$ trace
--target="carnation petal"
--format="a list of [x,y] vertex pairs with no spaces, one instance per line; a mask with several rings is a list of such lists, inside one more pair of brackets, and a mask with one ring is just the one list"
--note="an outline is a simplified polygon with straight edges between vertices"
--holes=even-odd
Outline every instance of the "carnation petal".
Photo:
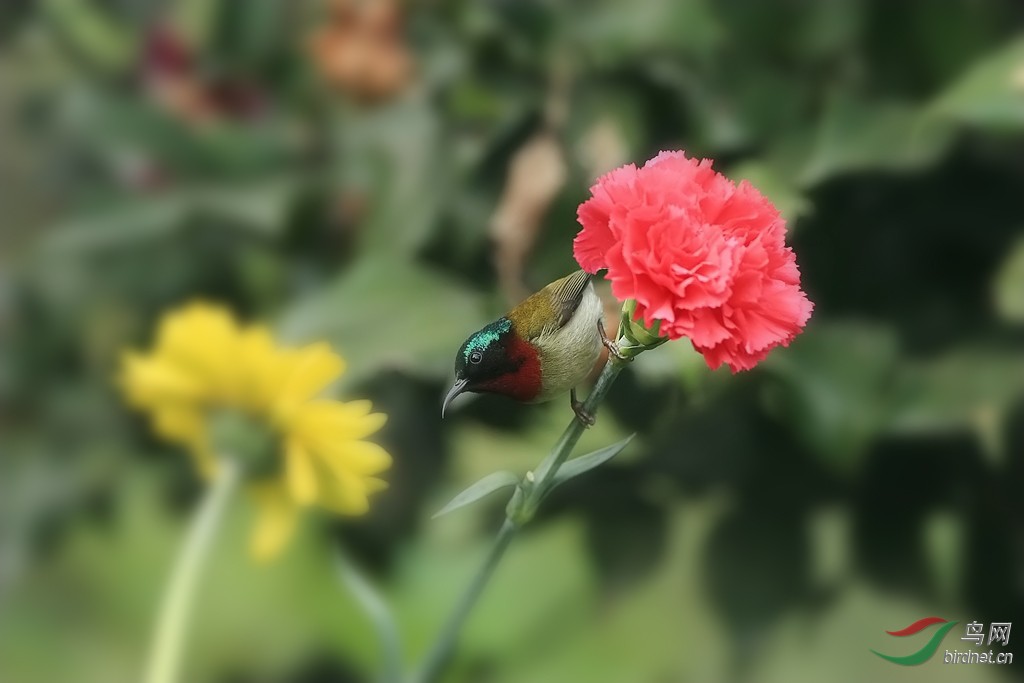
[[751,369],[768,355],[768,348],[752,353],[736,348],[735,342],[730,340],[710,348],[703,348],[695,347],[704,357],[710,369],[715,370],[723,364],[727,365],[734,374],[740,371]]
[[790,331],[774,320],[756,310],[739,311],[734,318],[743,336],[744,341],[743,348],[748,352],[756,352],[774,345],[789,336]]
[[605,260],[607,252],[614,246],[614,239],[608,226],[607,219],[602,217],[589,203],[585,203],[578,209],[578,219],[582,225],[591,226],[588,230],[581,231],[574,240],[574,253],[578,262],[583,269],[591,273],[595,273],[606,267]]
[[692,312],[689,321],[689,330],[687,335],[696,346],[703,347],[709,347],[714,346],[731,337],[733,333],[732,319],[727,319],[724,311],[720,308],[704,308]]
[[786,344],[803,328],[813,307],[799,287],[799,273],[792,250],[785,245],[785,223],[772,203],[748,182],[736,184],[713,170],[710,160],[689,159],[682,151],[665,151],[639,169],[629,165],[599,178],[577,214],[582,227],[574,242],[574,252],[582,267],[592,272],[604,267],[616,299],[637,301],[636,316],[646,321],[662,321],[661,332],[674,339],[687,336],[713,369],[726,363],[735,371],[753,367],[775,346]]

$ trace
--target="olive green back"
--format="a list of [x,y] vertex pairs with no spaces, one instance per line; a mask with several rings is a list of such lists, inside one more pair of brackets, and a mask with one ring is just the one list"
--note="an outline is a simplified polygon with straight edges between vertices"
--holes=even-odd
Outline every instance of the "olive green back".
[[553,282],[529,297],[510,311],[507,316],[514,324],[519,335],[528,340],[533,340],[545,333],[551,332],[560,328],[570,320],[578,307],[592,275],[580,270]]

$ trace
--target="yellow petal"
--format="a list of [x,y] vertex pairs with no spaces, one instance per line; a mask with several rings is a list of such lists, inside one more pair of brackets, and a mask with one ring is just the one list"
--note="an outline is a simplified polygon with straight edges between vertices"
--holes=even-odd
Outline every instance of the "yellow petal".
[[239,341],[239,382],[242,388],[241,398],[246,406],[255,411],[267,412],[274,399],[274,392],[279,385],[282,364],[268,329],[263,326],[250,326],[242,331]]
[[188,448],[197,471],[202,478],[207,481],[213,480],[217,474],[218,463],[213,451],[206,440],[204,439]]
[[153,414],[153,422],[154,430],[159,436],[172,441],[189,445],[200,441],[204,433],[204,425],[201,413],[190,406],[167,405],[169,406],[155,410]]
[[376,475],[390,468],[392,459],[385,449],[377,444],[365,441],[348,441],[346,442],[321,442],[307,445],[316,456],[328,465],[332,472],[337,476],[344,474],[363,476]]
[[190,304],[165,316],[159,328],[155,353],[195,377],[202,379],[209,387],[213,395],[221,399],[235,400],[239,392],[235,382],[236,377],[233,371],[238,361],[239,337],[240,333],[237,323],[227,308],[199,302]]
[[203,399],[205,392],[203,383],[192,375],[164,359],[159,357],[127,353],[122,360],[122,370],[119,378],[119,382],[129,402],[137,407],[152,408],[166,402],[195,402]]
[[291,425],[291,430],[305,439],[318,442],[361,439],[371,435],[379,430],[386,423],[387,417],[384,413],[369,413],[372,406],[370,402],[365,400],[348,402],[330,401],[315,401],[304,404],[295,412]]
[[298,509],[281,486],[267,485],[253,488],[259,510],[256,523],[250,538],[250,552],[258,561],[265,562],[277,556],[293,535],[298,517]]
[[316,453],[327,465],[331,476],[323,478],[321,487],[320,500],[325,507],[345,515],[363,515],[369,510],[369,494],[385,489],[388,484],[382,480],[368,475],[376,473],[388,468],[391,463],[391,459],[384,449],[374,444],[366,442],[356,442],[342,445],[334,454],[325,456],[323,452]]
[[196,468],[202,478],[209,480],[215,475],[216,461],[209,446],[202,414],[197,410],[189,406],[170,406],[155,410],[152,415],[153,431],[163,438],[185,446],[192,457]]
[[351,417],[358,417],[367,415],[372,408],[372,401],[365,399],[360,399],[343,402],[336,401],[328,403],[337,403],[343,406],[347,415]]
[[341,477],[332,477],[326,480],[321,488],[320,501],[325,507],[341,515],[356,516],[365,514],[369,509],[368,490],[363,480],[346,472]]
[[286,477],[289,491],[298,503],[307,505],[313,503],[317,494],[317,484],[314,466],[309,453],[296,440],[292,439],[287,442],[285,457],[286,461]]
[[294,363],[277,395],[279,417],[286,418],[288,413],[297,405],[310,399],[325,388],[343,372],[345,365],[341,357],[334,353],[326,343],[318,343],[306,347],[296,352]]

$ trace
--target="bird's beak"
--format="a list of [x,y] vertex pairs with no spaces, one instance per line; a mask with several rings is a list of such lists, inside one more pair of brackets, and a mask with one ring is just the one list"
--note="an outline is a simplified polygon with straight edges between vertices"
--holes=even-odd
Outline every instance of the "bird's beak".
[[442,406],[442,417],[443,419],[447,407],[453,399],[464,391],[468,383],[468,379],[457,379],[445,397]]

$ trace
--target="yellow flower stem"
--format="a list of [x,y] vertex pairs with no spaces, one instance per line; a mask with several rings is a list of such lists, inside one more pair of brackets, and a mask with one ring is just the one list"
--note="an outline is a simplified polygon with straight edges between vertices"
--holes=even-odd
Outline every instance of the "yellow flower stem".
[[241,480],[241,468],[233,460],[225,459],[219,462],[216,474],[190,524],[187,537],[178,557],[165,592],[158,617],[142,683],[174,683],[178,681],[185,631],[200,571],[208,555],[228,501]]
[[[554,484],[557,472],[567,459],[585,430],[585,425],[575,417],[570,423],[549,455],[542,463],[534,474],[533,484],[525,494],[525,498],[518,509],[526,511],[525,517],[506,517],[483,564],[459,600],[417,675],[413,679],[414,683],[433,683],[443,671],[448,663],[463,625],[519,528],[528,520]],[[595,415],[598,407],[605,397],[611,385],[626,363],[610,355],[592,391],[584,402],[583,409],[591,415]]]

